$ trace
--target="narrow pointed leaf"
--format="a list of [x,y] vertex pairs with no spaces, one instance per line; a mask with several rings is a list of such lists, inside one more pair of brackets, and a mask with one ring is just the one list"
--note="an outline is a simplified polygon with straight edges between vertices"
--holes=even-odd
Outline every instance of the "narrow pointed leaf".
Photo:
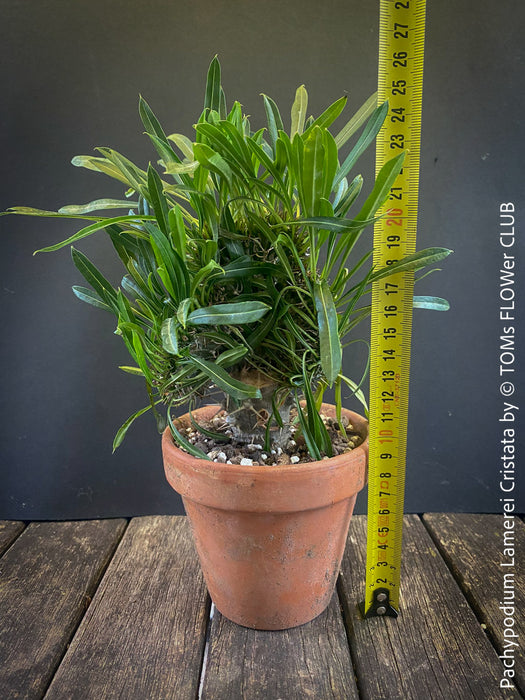
[[50,252],[58,250],[111,225],[117,223],[125,222],[134,223],[139,223],[145,220],[155,220],[155,216],[147,216],[143,215],[131,216],[123,216],[103,219],[82,229],[67,239],[59,243],[40,249],[36,250],[34,254],[42,252]]
[[187,323],[194,325],[230,325],[251,323],[257,321],[265,315],[271,308],[264,303],[259,301],[246,301],[242,302],[213,305],[197,309],[188,314]]
[[435,263],[445,258],[453,252],[449,249],[436,247],[431,247],[407,256],[399,261],[387,267],[381,269],[375,272],[371,276],[369,280],[373,282],[399,272],[416,271],[427,266]]
[[139,115],[147,133],[155,136],[165,142],[168,147],[167,138],[163,129],[158,120],[147,103],[141,95],[139,98]]
[[413,308],[421,308],[440,311],[446,311],[450,309],[450,305],[448,301],[444,299],[438,297],[430,296],[413,296]]
[[130,209],[138,206],[138,202],[126,200],[102,199],[98,199],[83,205],[68,205],[61,207],[58,211],[59,214],[71,214],[78,215],[91,212],[112,209],[121,208]]
[[193,173],[199,165],[199,161],[186,161],[188,162],[176,163],[165,163],[165,174],[174,175],[184,175]]
[[321,367],[330,386],[333,384],[341,370],[342,356],[341,344],[338,332],[338,320],[336,308],[327,282],[324,280],[314,284],[314,296],[319,328],[320,349]]
[[211,461],[207,454],[190,443],[179,431],[175,425],[171,417],[170,411],[168,409],[167,416],[168,424],[174,441],[187,452],[194,457]]
[[178,320],[182,327],[186,328],[187,317],[189,312],[189,310],[193,301],[191,298],[187,298],[182,300],[179,305],[176,314]]
[[298,417],[301,430],[303,436],[310,455],[317,461],[321,459],[321,454],[319,449],[316,444],[315,439],[311,432],[299,400],[297,393],[296,392],[295,398]]
[[167,136],[168,140],[173,141],[181,151],[187,160],[192,161],[194,160],[193,151],[193,144],[191,140],[185,136],[181,134],[174,134]]
[[284,128],[280,112],[275,102],[269,97],[263,94],[262,94],[268,125],[268,132],[274,153],[275,155],[275,148],[278,137],[279,130],[283,130]]
[[112,312],[112,310],[110,306],[101,300],[99,296],[92,290],[81,286],[73,286],[72,289],[77,298],[93,306],[107,311]]
[[124,156],[113,149],[98,146],[97,150],[118,169],[125,178],[127,182],[136,192],[143,193],[146,183],[147,177],[146,173]]
[[224,178],[229,182],[231,182],[232,176],[232,171],[230,167],[223,157],[204,143],[194,143],[194,155],[196,159],[202,166]]
[[221,66],[216,55],[209,66],[207,77],[204,107],[206,109],[214,110],[219,113],[221,105]]
[[303,132],[305,122],[308,103],[308,96],[304,85],[301,85],[296,92],[295,99],[291,111],[291,126],[290,137],[293,141],[294,134],[302,134]]
[[387,199],[390,191],[401,170],[405,156],[404,152],[385,163],[378,174],[372,191],[367,198],[361,210],[355,219],[361,221],[370,220]]
[[241,345],[237,345],[227,350],[222,353],[217,357],[216,362],[219,366],[224,367],[230,367],[234,365],[245,356],[248,352],[248,347]]
[[170,209],[168,216],[168,223],[172,241],[175,249],[183,261],[186,259],[186,231],[181,207],[177,204],[174,208]]
[[162,323],[161,333],[162,347],[170,354],[175,355],[179,354],[177,331],[178,322],[177,319],[172,317],[167,319]]
[[143,377],[144,376],[141,369],[139,367],[129,366],[119,366],[119,370],[120,369],[126,373],[131,375]]
[[74,264],[102,300],[107,303],[113,311],[118,313],[117,293],[113,287],[87,257],[82,253],[74,248],[72,248],[71,253]]
[[139,417],[145,413],[153,407],[149,405],[130,416],[119,429],[116,434],[113,443],[113,453],[119,447],[132,423]]
[[96,172],[100,172],[120,181],[121,182],[127,185],[129,184],[128,179],[122,174],[118,168],[105,158],[90,156],[79,155],[72,158],[71,163],[76,167],[82,167]]
[[330,217],[318,216],[316,217],[306,217],[284,222],[278,226],[287,225],[299,225],[310,226],[319,229],[325,229],[336,233],[341,234],[357,231],[360,231],[367,226],[375,222],[375,217],[367,220],[349,219],[343,219],[336,217]]
[[191,356],[190,361],[195,367],[203,372],[211,381],[215,385],[233,398],[241,401],[250,398],[261,398],[261,394],[260,389],[252,385],[247,384],[233,378],[222,368],[214,363],[194,356]]
[[314,119],[308,130],[316,126],[326,129],[334,122],[344,109],[348,98],[347,98],[346,94],[331,105],[318,117]]
[[353,167],[362,154],[374,140],[382,125],[386,117],[388,110],[388,102],[385,102],[374,111],[361,135],[353,148],[339,169],[335,177],[334,184],[336,186],[342,178],[346,176]]
[[335,140],[339,150],[369,117],[373,113],[377,106],[377,93],[374,93],[350,119],[336,136]]
[[154,210],[159,227],[164,234],[167,235],[169,230],[168,219],[168,205],[163,190],[162,182],[158,173],[150,164],[148,168],[148,184],[149,198]]
[[324,196],[324,179],[325,151],[323,143],[322,132],[320,127],[314,127],[305,139],[303,152],[301,176],[304,212],[305,216],[315,216],[319,214],[321,196]]

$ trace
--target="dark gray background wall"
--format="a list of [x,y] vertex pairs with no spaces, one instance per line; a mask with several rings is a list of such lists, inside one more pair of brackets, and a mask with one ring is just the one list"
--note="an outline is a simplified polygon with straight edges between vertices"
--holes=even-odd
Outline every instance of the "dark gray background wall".
[[[123,194],[117,182],[68,164],[73,155],[91,153],[96,145],[112,146],[144,166],[154,156],[137,114],[138,93],[144,95],[169,133],[177,131],[192,135],[191,127],[201,109],[206,69],[212,56],[219,53],[227,97],[240,100],[256,125],[263,120],[260,92],[268,93],[287,111],[297,86],[305,82],[314,114],[346,92],[354,110],[376,89],[378,2],[298,0],[172,1],[0,0],[1,169],[0,210],[20,203],[48,209]],[[428,4],[418,248],[439,244],[456,250],[440,272],[422,282],[417,293],[447,296],[453,308],[447,313],[415,312],[414,321],[406,511],[499,511],[503,396],[499,392],[499,271],[502,259],[499,235],[499,203],[514,202],[517,210],[516,267],[518,312],[513,404],[517,406],[517,444],[523,448],[524,268],[524,65],[522,30],[525,20],[525,5],[519,1],[437,0]],[[66,251],[32,257],[32,251],[73,234],[75,223],[4,216],[1,220],[2,380],[0,518],[52,519],[181,512],[181,503],[164,481],[158,436],[152,419],[146,416],[132,429],[122,447],[111,456],[113,433],[131,412],[147,404],[140,381],[116,369],[129,361],[110,317],[77,301],[69,287],[82,282]],[[117,284],[122,272],[102,234],[79,245]],[[346,372],[360,375],[362,357],[348,357]],[[361,164],[365,181],[372,176],[372,154]],[[366,497],[362,493],[357,510],[366,510]]]

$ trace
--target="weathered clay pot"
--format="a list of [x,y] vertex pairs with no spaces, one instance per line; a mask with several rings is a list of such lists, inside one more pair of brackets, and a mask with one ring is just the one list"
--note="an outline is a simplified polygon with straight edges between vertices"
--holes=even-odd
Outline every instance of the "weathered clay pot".
[[[368,451],[368,422],[354,412],[344,411],[351,423],[363,438],[362,444],[349,453],[313,463],[281,466],[242,466],[217,463],[192,457],[174,445],[169,429],[165,431],[162,442],[165,472],[169,483],[181,495],[192,529],[203,572],[210,595],[218,610],[229,619],[246,627],[269,630],[285,629],[306,623],[321,613],[329,604],[338,575],[356,495],[366,482]],[[218,410],[218,406],[207,406],[194,413],[197,421],[210,417]],[[188,425],[187,415],[177,420],[179,429]],[[335,415],[334,407],[323,405],[324,414]]]

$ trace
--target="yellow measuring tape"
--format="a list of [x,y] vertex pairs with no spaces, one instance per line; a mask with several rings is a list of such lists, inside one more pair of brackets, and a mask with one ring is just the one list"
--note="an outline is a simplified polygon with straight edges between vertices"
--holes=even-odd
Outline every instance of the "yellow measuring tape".
[[[367,617],[379,615],[398,616],[406,455],[413,286],[413,273],[399,273],[375,283],[372,291],[370,394],[370,412],[366,592],[362,610]],[[376,173],[391,158],[405,150],[406,154],[402,171],[395,182],[385,208],[389,213],[376,224],[374,231],[374,266],[381,268],[415,252],[416,240],[425,22],[425,0],[380,0],[379,64],[378,102],[389,101],[389,113],[376,141]]]

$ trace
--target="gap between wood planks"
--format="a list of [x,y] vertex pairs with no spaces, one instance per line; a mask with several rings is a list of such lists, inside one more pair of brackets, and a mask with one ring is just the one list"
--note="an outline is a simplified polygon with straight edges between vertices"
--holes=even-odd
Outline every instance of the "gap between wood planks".
[[79,619],[74,629],[73,629],[67,642],[64,646],[62,653],[50,678],[42,693],[42,698],[45,697],[68,650],[71,642],[84,618],[86,613],[89,608],[101,582],[129,526],[132,518],[122,518],[126,522],[119,537],[115,539],[114,545],[111,550],[104,567],[101,570],[98,579],[94,583],[94,589],[91,597],[86,599],[86,603],[84,611],[82,615]]

